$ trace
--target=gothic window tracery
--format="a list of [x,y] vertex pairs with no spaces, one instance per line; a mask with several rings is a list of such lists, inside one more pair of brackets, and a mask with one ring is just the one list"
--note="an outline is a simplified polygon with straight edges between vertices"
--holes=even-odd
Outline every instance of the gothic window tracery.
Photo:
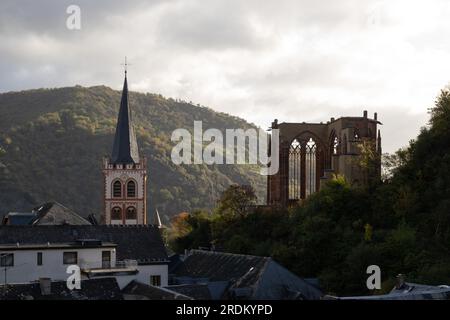
[[306,176],[305,174],[306,182],[306,196],[310,195],[316,191],[316,176],[317,172],[316,167],[316,158],[317,146],[315,141],[311,137],[305,146],[306,156],[305,170]]
[[297,201],[305,198],[318,190],[318,178],[321,174],[317,172],[323,165],[319,167],[317,162],[319,158],[323,160],[323,154],[319,154],[318,146],[314,138],[309,135],[302,140],[298,139],[294,139],[291,144],[289,149],[288,168],[288,194],[289,200],[293,200]]
[[300,142],[296,138],[291,144],[289,152],[289,199],[295,199],[297,200],[301,198],[301,146]]

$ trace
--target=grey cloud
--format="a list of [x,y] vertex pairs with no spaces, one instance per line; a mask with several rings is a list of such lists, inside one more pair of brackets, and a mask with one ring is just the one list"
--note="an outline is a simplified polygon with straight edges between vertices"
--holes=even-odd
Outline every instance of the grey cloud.
[[[133,64],[130,68],[130,86],[132,90],[152,92],[192,101],[243,117],[266,128],[274,118],[284,121],[325,121],[332,116],[360,114],[363,109],[378,111],[382,126],[385,150],[392,151],[414,138],[427,119],[424,113],[442,84],[447,84],[450,65],[445,58],[436,68],[435,61],[450,54],[450,43],[445,36],[450,29],[446,18],[422,27],[406,17],[399,26],[407,31],[397,30],[397,16],[388,14],[393,1],[361,0],[324,1],[298,0],[261,1],[257,0],[133,0],[129,1],[109,0],[39,0],[1,0],[0,8],[0,92],[45,87],[104,84],[119,89],[122,78],[121,61],[126,54]],[[82,10],[82,32],[69,32],[65,27],[66,9],[69,4],[78,4]],[[414,107],[417,114],[408,113]]]
[[158,25],[158,41],[163,42],[169,42],[176,47],[185,47],[191,50],[208,49],[208,50],[238,48],[257,48],[263,45],[269,45],[266,39],[262,39],[252,28],[251,22],[248,16],[249,12],[245,7],[233,1],[227,2],[213,0],[206,3],[203,1],[186,1],[170,7],[165,12]]
[[67,35],[66,20],[68,16],[66,9],[71,5],[77,5],[81,8],[82,24],[82,30],[89,32],[103,25],[110,15],[125,15],[141,9],[146,8],[170,1],[160,0],[145,1],[141,0],[129,0],[125,1],[117,0],[43,0],[2,0],[0,3],[0,34],[6,32],[23,33],[32,33],[47,34],[51,36],[62,36]]

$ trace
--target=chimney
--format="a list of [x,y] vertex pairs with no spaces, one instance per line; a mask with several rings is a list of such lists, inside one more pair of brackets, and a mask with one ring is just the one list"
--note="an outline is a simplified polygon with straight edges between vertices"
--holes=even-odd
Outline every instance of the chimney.
[[374,120],[377,120],[377,112],[375,112],[374,115]]
[[331,117],[330,122],[336,121],[335,120],[335,118],[333,117]]
[[41,295],[50,295],[51,293],[51,278],[39,278],[40,289],[41,291]]
[[365,110],[363,112],[363,117],[366,118],[367,118],[368,114],[368,112],[369,111]]
[[273,129],[277,129],[278,127],[278,119],[274,119],[274,122],[273,120],[271,128]]

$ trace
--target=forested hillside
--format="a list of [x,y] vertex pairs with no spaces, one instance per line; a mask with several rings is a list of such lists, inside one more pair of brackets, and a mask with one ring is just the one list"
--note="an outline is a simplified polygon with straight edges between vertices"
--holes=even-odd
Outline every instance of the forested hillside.
[[[40,89],[0,94],[0,216],[9,211],[29,210],[33,206],[49,200],[58,201],[84,216],[92,213],[99,214],[102,206],[102,157],[110,155],[120,100],[120,92],[104,86],[84,87],[77,86],[57,89]],[[249,128],[254,126],[241,119],[200,106],[165,98],[159,95],[130,92],[130,104],[133,112],[140,152],[148,158],[148,206],[151,214],[156,206],[166,221],[172,215],[182,211],[212,207],[224,189],[233,183],[250,184],[256,188],[260,200],[264,195],[264,177],[260,176],[255,166],[222,165],[218,166],[196,165],[173,165],[170,155],[174,143],[169,140],[173,130],[177,128],[192,130],[194,120],[202,120],[204,131],[208,128]]]

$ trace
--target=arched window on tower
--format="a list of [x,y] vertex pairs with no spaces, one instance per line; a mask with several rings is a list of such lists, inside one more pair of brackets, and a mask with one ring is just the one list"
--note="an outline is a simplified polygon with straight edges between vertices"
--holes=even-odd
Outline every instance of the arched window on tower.
[[316,168],[316,164],[317,146],[315,141],[311,137],[305,146],[306,150],[305,167],[306,197],[312,194],[317,191],[316,180],[317,171]]
[[113,196],[114,198],[118,198],[122,197],[122,183],[118,180],[113,183]]
[[113,207],[111,210],[111,220],[122,220],[122,209],[119,207]]
[[135,207],[131,206],[127,208],[126,213],[126,220],[136,220],[137,215],[137,211]]
[[289,182],[288,186],[289,190],[289,199],[294,200],[299,200],[301,197],[301,145],[296,138],[291,144],[289,152]]
[[134,181],[130,180],[127,184],[127,197],[132,197],[132,198],[136,197],[136,183]]

